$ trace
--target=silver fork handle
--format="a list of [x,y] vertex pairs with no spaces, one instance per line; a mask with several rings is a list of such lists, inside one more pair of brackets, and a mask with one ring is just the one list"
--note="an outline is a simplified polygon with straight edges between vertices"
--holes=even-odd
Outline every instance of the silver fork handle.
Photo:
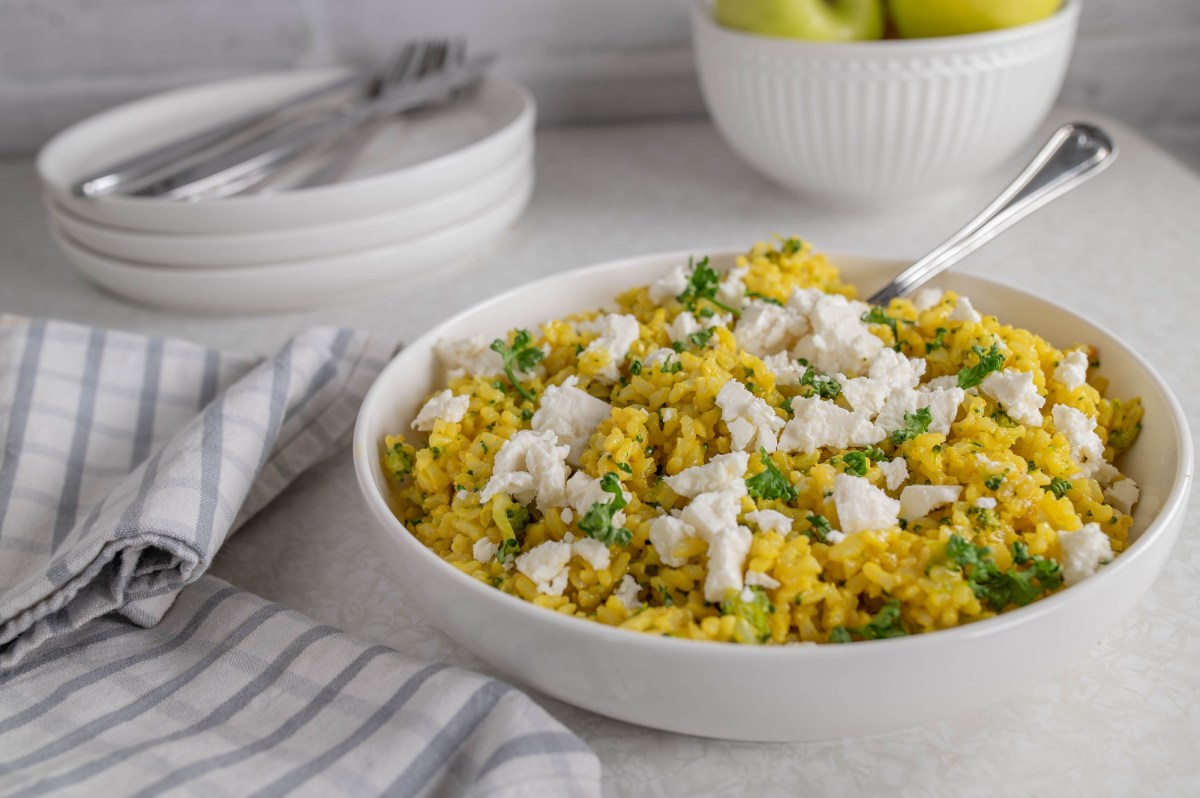
[[1117,147],[1107,133],[1094,125],[1076,122],[1067,124],[1058,129],[1022,173],[986,208],[957,233],[868,298],[870,304],[881,305],[916,288],[1047,203],[1078,186],[1110,165],[1117,155]]

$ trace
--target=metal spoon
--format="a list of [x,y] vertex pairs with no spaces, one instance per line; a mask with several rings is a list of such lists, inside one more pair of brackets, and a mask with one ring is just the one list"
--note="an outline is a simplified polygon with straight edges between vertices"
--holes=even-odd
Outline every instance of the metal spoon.
[[893,298],[909,293],[1033,212],[1097,174],[1113,162],[1117,154],[1117,147],[1107,133],[1092,124],[1076,122],[1067,124],[1058,129],[1022,173],[993,202],[952,237],[908,268],[867,299],[871,304],[884,305]]

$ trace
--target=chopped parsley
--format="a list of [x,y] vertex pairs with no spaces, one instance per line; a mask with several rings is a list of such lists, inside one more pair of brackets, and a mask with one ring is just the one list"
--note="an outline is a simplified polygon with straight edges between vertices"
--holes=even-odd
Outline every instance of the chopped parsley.
[[715,327],[709,327],[693,333],[687,336],[690,343],[699,348],[707,346],[712,337],[715,332]]
[[972,345],[971,349],[976,355],[979,361],[973,366],[965,367],[957,374],[957,384],[959,388],[966,389],[975,387],[990,373],[1000,370],[1005,362],[1005,356],[1000,350],[997,344],[993,343],[989,349],[985,351],[981,346]]
[[962,569],[969,585],[978,598],[995,611],[1001,611],[1010,604],[1024,607],[1044,592],[1058,589],[1062,583],[1061,567],[1054,560],[1036,556],[1030,557],[1026,546],[1019,542],[1013,544],[1012,551],[1015,566],[1028,565],[1025,569],[1014,567],[1007,571],[1001,571],[991,557],[989,547],[974,545],[958,535],[952,535],[945,547],[945,558]]
[[490,349],[500,354],[502,358],[504,371],[513,387],[525,398],[530,401],[535,401],[535,395],[519,383],[514,371],[528,372],[532,370],[545,354],[542,350],[531,345],[531,336],[528,330],[521,329],[517,331],[511,346],[506,345],[503,339],[497,339],[491,343]]
[[828,534],[832,532],[832,527],[829,521],[825,516],[818,514],[811,514],[806,516],[806,518],[810,525],[810,529],[804,532],[809,537],[823,543],[828,543]]
[[795,412],[792,406],[792,402],[794,397],[788,397],[781,402],[780,407],[788,413],[789,417],[795,417]]
[[798,491],[787,479],[774,464],[764,448],[760,447],[759,452],[765,470],[756,475],[745,480],[748,494],[753,498],[774,499],[780,499],[786,501],[794,501],[798,495]]
[[617,512],[627,506],[627,502],[623,494],[620,482],[615,473],[609,471],[602,478],[600,483],[602,490],[614,496],[607,503],[601,502],[594,503],[584,516],[579,520],[578,525],[588,536],[607,545],[628,545],[632,537],[632,532],[626,528],[614,526],[613,519]]
[[670,590],[664,585],[659,585],[658,588],[661,601],[664,606],[674,606],[675,602],[670,593]]
[[994,491],[1000,488],[1005,478],[1005,473],[995,474],[988,476],[984,483],[987,488]]
[[898,319],[887,315],[883,308],[874,305],[871,310],[861,315],[860,319],[864,322],[870,324],[880,324],[888,326],[892,331],[894,343],[894,348],[899,349],[900,341],[898,333]]
[[523,421],[530,421],[533,416],[533,411],[528,408],[522,408],[520,416]]
[[803,247],[803,240],[797,237],[791,237],[786,239],[780,249],[783,254],[792,255],[799,253]]
[[628,474],[633,474],[633,469],[629,464],[625,463],[617,463],[617,468],[622,471]]
[[642,362],[638,359],[634,359],[630,364],[629,370],[631,374],[636,376],[641,374],[643,369]]
[[925,343],[925,351],[927,354],[944,347],[944,335],[948,332],[947,328],[942,327],[938,327],[933,340]]
[[1042,489],[1053,494],[1057,500],[1064,497],[1067,491],[1073,489],[1073,484],[1069,481],[1060,477],[1054,477],[1048,485],[1043,485]]
[[814,394],[823,399],[833,400],[841,393],[842,387],[839,381],[832,377],[820,375],[812,366],[806,366],[806,370],[800,381],[800,385],[811,387]]
[[666,360],[661,364],[660,373],[669,374],[679,373],[683,367],[681,362],[673,359],[673,356],[668,356]]
[[412,448],[401,440],[396,442],[386,449],[384,460],[384,465],[394,480],[401,481],[413,470],[415,459]]
[[892,432],[891,439],[894,445],[899,445],[914,438],[918,435],[928,431],[932,419],[930,410],[928,406],[919,409],[914,413],[905,412],[903,418],[905,427]]
[[782,307],[783,303],[773,297],[754,291],[749,291],[746,295],[747,297],[757,299],[767,303]]
[[738,620],[734,627],[733,637],[736,642],[744,644],[760,644],[766,642],[770,637],[769,615],[775,610],[761,586],[755,586],[749,589],[752,595],[748,601],[743,599],[743,592],[733,593],[719,604],[722,614],[736,616]]
[[830,642],[837,643],[845,643],[852,642],[854,636],[867,640],[877,640],[904,636],[908,635],[902,620],[899,601],[893,598],[888,600],[879,611],[871,619],[868,623],[860,627],[837,626],[830,635]]
[[520,554],[521,550],[521,545],[517,538],[504,538],[501,542],[495,554],[495,559],[502,563],[507,563],[511,558]]
[[683,342],[679,341],[675,341],[671,343],[670,348],[674,350],[676,353],[680,353],[684,351],[685,346]]
[[689,257],[689,266],[691,273],[687,287],[677,296],[677,300],[683,304],[691,311],[695,312],[697,300],[705,299],[714,305],[733,314],[738,315],[738,310],[720,301],[717,297],[720,281],[720,274],[709,265],[709,259],[707,256],[695,264]]
[[865,476],[869,468],[869,461],[866,453],[859,451],[850,451],[841,457],[845,473],[849,474],[853,474],[860,477]]

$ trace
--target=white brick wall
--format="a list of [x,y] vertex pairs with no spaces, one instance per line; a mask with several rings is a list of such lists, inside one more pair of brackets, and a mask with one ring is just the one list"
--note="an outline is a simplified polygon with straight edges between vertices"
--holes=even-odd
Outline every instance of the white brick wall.
[[[65,0],[0,0],[0,152],[29,152],[61,127],[112,104],[170,87],[236,74],[380,55],[399,39],[425,34],[466,34],[475,49],[499,52],[504,69],[529,85],[538,96],[543,123],[695,115],[704,111],[692,68],[687,15],[690,0]],[[1113,114],[1134,124],[1200,169],[1200,0],[1086,0],[1080,37],[1063,100]]]

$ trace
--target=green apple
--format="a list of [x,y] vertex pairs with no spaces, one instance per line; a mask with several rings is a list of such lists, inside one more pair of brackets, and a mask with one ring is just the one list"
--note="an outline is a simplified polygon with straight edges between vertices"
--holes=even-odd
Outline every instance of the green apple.
[[825,41],[849,41],[881,38],[884,30],[884,18],[882,0],[716,0],[716,20],[724,26],[762,35]]
[[1062,0],[889,0],[889,10],[898,32],[902,38],[921,38],[974,33],[1022,25],[1048,17],[1062,5]]

